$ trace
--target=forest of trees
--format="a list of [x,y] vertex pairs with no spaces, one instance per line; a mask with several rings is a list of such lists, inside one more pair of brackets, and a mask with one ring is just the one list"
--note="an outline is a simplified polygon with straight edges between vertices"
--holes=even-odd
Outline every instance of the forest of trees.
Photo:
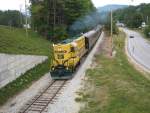
[[3,25],[17,27],[23,27],[24,19],[22,18],[24,18],[23,14],[18,11],[14,10],[9,10],[5,11],[0,11],[0,25]]
[[[75,23],[80,24],[76,21],[81,20],[83,21],[83,19],[87,18],[87,15],[92,15],[92,13],[96,11],[96,9],[91,1],[92,0],[30,0],[32,5],[31,6],[30,11],[31,9],[31,18],[32,28],[37,31],[41,34],[45,36],[49,39],[54,40],[61,40],[67,38],[68,38],[69,34],[70,36],[71,34],[72,27]],[[86,28],[79,29],[83,31],[88,28]],[[89,26],[87,26],[88,27],[89,29]]]
[[149,35],[150,29],[150,4],[140,4],[142,5],[134,6],[129,6],[128,8],[122,9],[115,11],[114,16],[115,19],[121,22],[125,23],[126,26],[132,28],[139,28],[141,26],[142,22],[144,22],[148,25],[144,30],[145,35],[150,37]]
[[149,17],[150,19],[150,9],[149,11],[150,7],[150,4],[140,4],[142,5],[134,6],[130,6],[124,9],[120,9],[116,11],[115,11],[114,15],[115,19],[119,20],[119,21],[124,23],[129,27],[134,27],[132,28],[136,27],[135,28],[140,26],[141,24],[141,22],[146,22],[147,24],[150,20]]

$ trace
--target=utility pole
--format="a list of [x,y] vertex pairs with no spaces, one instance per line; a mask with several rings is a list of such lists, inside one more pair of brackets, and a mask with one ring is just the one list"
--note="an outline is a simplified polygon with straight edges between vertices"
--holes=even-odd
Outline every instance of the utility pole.
[[147,15],[147,25],[149,21],[149,17]]
[[21,13],[22,9],[22,5],[20,5],[20,26],[21,28],[23,24],[22,21],[22,11]]
[[48,5],[49,3],[48,8],[49,6],[48,22],[46,23],[49,23],[51,30],[51,37],[49,37],[53,40],[57,40],[54,38],[56,38],[55,34],[56,30],[55,32],[56,28],[56,26],[58,26],[62,24],[63,24],[64,20],[63,22],[64,18],[63,3],[64,0],[49,0]]
[[27,14],[27,4],[26,0],[25,1],[25,14],[26,18],[25,16],[25,21],[26,27],[25,25],[26,33],[26,38],[28,38],[28,27],[27,23],[28,25]]
[[113,18],[112,9],[111,11],[111,55],[112,57],[113,49]]
[[111,12],[111,36],[112,38],[113,30],[113,22],[112,13],[112,9]]
[[[51,29],[51,33],[52,31],[50,38],[53,40],[55,36],[55,32],[56,20],[56,14],[57,16],[56,11],[56,1],[58,0],[49,0],[48,3],[49,13],[48,14],[48,18],[47,22]],[[49,39],[49,34],[48,37]]]

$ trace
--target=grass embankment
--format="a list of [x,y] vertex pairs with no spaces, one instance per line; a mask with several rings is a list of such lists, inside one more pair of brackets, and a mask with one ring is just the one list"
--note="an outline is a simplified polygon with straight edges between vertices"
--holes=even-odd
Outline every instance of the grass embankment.
[[36,33],[30,30],[28,32],[28,37],[26,37],[26,34],[25,29],[16,28],[12,28],[4,26],[0,26],[0,53],[4,53],[19,54],[25,54],[42,55],[47,55],[47,57],[50,53],[50,42],[45,39],[44,38],[40,36]]
[[115,49],[117,52],[116,56],[114,58],[106,57],[106,52],[104,49],[102,54],[96,56],[95,62],[97,63],[96,67],[94,69],[90,69],[88,70],[86,75],[88,79],[87,83],[85,83],[85,87],[84,87],[83,91],[79,92],[80,97],[75,100],[83,102],[85,103],[85,107],[80,110],[80,113],[149,113],[150,111],[150,81],[149,81],[139,72],[135,69],[133,67],[128,61],[124,51],[125,37],[126,36],[122,33],[117,36],[114,37]]
[[49,59],[44,62],[43,63],[38,65],[32,69],[28,71],[24,74],[15,80],[4,87],[0,89],[0,106],[7,102],[9,98],[13,97],[14,96],[25,89],[29,87],[33,82],[37,80],[49,71],[50,64],[51,50],[50,45],[51,47],[51,43],[47,40],[40,36],[36,33],[31,31],[29,31],[28,38],[25,37],[25,30],[23,29],[14,28],[10,29],[9,27],[1,26],[0,27],[0,53],[3,52],[1,53],[19,54],[25,54],[40,55],[44,55],[49,57]]

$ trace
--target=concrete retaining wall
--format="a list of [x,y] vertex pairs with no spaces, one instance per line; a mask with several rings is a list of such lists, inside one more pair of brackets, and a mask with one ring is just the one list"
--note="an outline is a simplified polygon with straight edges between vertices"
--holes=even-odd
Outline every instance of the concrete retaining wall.
[[47,57],[45,56],[36,56],[32,55],[34,56],[28,55],[12,55],[4,54],[0,54],[0,88],[4,87],[6,85],[10,82],[14,80],[24,73],[32,68],[38,64],[41,63],[47,59]]

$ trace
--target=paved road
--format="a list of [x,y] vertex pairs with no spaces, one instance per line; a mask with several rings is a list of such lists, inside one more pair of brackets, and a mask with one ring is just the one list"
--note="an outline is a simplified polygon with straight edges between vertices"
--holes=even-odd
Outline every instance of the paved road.
[[[142,66],[149,71],[150,71],[150,41],[148,41],[142,37],[140,33],[130,30],[126,28],[123,29],[123,30],[126,34],[128,38],[127,47],[127,49],[131,57],[138,63]],[[130,38],[131,35],[135,37],[134,38]]]

